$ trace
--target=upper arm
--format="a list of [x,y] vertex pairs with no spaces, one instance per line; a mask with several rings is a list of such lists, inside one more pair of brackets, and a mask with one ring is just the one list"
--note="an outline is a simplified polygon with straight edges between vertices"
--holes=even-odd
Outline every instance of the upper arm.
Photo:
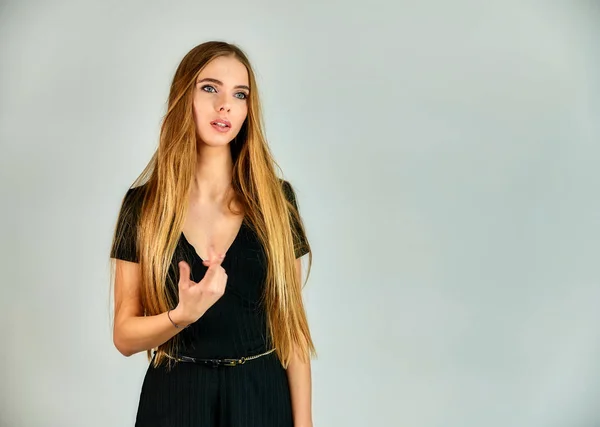
[[142,200],[143,195],[141,194],[140,187],[130,188],[125,195],[122,201],[114,233],[110,256],[112,258],[128,261],[136,263],[139,261],[138,244],[137,240],[138,222],[140,217]]
[[141,301],[141,271],[139,263],[116,259],[114,293],[114,324],[116,329],[120,323],[128,317],[139,316],[143,316],[143,311]]
[[114,324],[115,330],[123,320],[129,317],[143,315],[141,300],[141,270],[139,262],[137,228],[141,209],[142,195],[138,187],[128,190],[122,202],[113,238],[113,242],[110,254],[111,258],[115,258],[114,297]]

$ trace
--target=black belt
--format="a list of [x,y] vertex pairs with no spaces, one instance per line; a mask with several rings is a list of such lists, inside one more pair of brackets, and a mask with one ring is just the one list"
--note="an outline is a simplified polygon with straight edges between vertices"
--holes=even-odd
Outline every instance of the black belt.
[[244,364],[249,360],[253,360],[262,356],[272,353],[276,349],[274,348],[268,351],[254,356],[242,357],[238,359],[206,359],[196,358],[188,356],[182,355],[173,356],[166,354],[168,358],[175,360],[178,362],[185,362],[201,364],[205,365],[210,367],[217,368],[221,366],[231,367]]

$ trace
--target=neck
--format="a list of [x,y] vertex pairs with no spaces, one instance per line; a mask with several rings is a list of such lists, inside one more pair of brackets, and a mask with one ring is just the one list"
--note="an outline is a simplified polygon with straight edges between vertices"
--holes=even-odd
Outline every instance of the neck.
[[213,147],[204,145],[198,149],[196,171],[192,185],[192,196],[201,203],[206,203],[221,202],[225,199],[227,192],[231,187],[233,167],[233,163],[229,145]]

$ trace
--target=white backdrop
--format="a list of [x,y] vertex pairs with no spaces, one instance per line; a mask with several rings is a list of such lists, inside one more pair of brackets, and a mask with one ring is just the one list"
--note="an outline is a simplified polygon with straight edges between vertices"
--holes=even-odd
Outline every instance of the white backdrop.
[[600,141],[600,3],[596,1],[357,1],[282,2],[259,0],[212,3],[193,1],[5,1],[0,2],[0,153],[2,295],[0,299],[0,425],[9,427],[132,426],[146,363],[144,353],[125,359],[112,345],[108,306],[110,240],[122,196],[154,152],[171,78],[181,57],[196,44],[215,38],[237,43],[249,54],[258,74],[270,144],[287,178],[294,184],[313,248],[314,268],[304,295],[319,356],[312,364],[315,427],[409,426],[414,427],[591,427],[600,425],[597,407],[600,390],[600,269],[600,201],[598,197]]

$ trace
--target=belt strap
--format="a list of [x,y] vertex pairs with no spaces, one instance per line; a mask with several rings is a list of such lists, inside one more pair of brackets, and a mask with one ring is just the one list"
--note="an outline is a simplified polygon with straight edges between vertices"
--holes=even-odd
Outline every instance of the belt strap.
[[264,356],[273,352],[276,349],[274,348],[263,353],[256,355],[244,357],[237,359],[201,359],[183,355],[179,355],[173,356],[166,354],[168,358],[175,360],[179,362],[186,362],[202,364],[207,365],[211,367],[215,367],[224,366],[231,367],[244,364],[248,361]]

